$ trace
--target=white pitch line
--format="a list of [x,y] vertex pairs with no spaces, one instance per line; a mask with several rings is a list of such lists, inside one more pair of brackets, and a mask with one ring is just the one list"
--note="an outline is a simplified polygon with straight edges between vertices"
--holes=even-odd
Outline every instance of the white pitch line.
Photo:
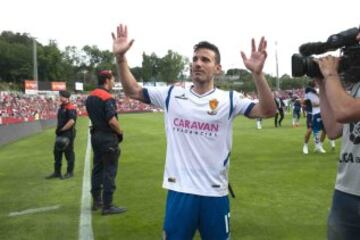
[[93,235],[92,222],[91,204],[90,185],[90,166],[91,144],[91,139],[89,130],[88,133],[88,138],[85,157],[84,169],[83,182],[82,191],[81,210],[79,228],[79,240],[92,240],[94,239]]
[[56,206],[45,207],[32,209],[28,209],[23,211],[17,212],[12,212],[7,216],[11,217],[23,215],[35,213],[49,211],[58,209],[61,206],[59,205],[54,205]]

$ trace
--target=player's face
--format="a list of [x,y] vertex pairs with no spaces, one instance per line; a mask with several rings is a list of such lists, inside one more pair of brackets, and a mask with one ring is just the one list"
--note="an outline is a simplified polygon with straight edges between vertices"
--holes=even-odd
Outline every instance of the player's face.
[[212,81],[215,75],[219,74],[221,70],[221,65],[216,63],[215,57],[215,53],[212,51],[208,49],[198,49],[193,55],[193,59],[191,67],[191,76],[193,81],[196,82],[203,83]]

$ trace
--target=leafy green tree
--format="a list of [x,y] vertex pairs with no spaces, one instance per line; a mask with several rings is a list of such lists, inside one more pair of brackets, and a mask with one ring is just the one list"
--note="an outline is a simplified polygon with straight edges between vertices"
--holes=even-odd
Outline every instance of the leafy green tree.
[[9,43],[16,44],[24,45],[25,46],[32,47],[33,41],[33,37],[32,37],[27,33],[14,33],[10,31],[3,31],[0,36],[0,39],[5,41]]
[[145,51],[143,54],[142,69],[142,78],[144,82],[158,81],[159,79],[159,72],[160,60],[155,53],[153,53],[150,55],[146,55]]
[[85,62],[89,67],[89,68],[93,69],[101,62],[102,58],[100,49],[96,46],[93,46],[85,45],[82,49],[85,55],[84,54]]
[[58,48],[56,41],[51,40],[48,45],[44,46],[39,46],[38,49],[38,71],[39,79],[43,81],[66,81],[65,76],[63,65],[63,56],[61,52]]
[[177,53],[172,51],[173,50],[168,50],[167,55],[164,56],[160,61],[159,68],[160,78],[164,81],[168,83],[173,83],[179,80],[180,77],[185,67],[186,62],[184,57]]
[[82,56],[80,52],[77,48],[76,46],[67,46],[66,45],[65,50],[62,54],[63,54],[63,58],[66,62],[66,63],[71,65],[75,67],[79,67],[83,63]]
[[3,31],[0,36],[0,81],[3,83],[2,86],[5,86],[5,89],[10,89],[6,86],[12,86],[16,89],[22,89],[22,83],[24,79],[32,79],[33,72],[32,59],[32,50],[33,40],[30,35],[26,33],[22,34],[18,33],[14,33],[10,31]]
[[113,53],[107,50],[105,51],[101,51],[100,54],[100,60],[99,64],[96,65],[96,69],[97,71],[107,69],[107,70],[111,70],[114,72],[116,71],[116,67],[114,64],[114,57]]
[[[43,45],[37,42],[38,74],[40,81],[66,81],[69,88],[73,87],[75,81],[83,81],[86,89],[91,89],[97,84],[96,71],[104,69],[110,69],[116,72],[113,54],[109,50],[102,51],[95,45],[91,46],[87,45],[78,50],[75,46],[67,46],[63,52],[59,49],[56,41],[49,41],[48,45]],[[21,85],[25,79],[33,79],[33,43],[34,39],[29,33],[14,33],[10,31],[3,31],[0,35],[0,81]],[[190,64],[189,60],[172,50],[168,50],[167,54],[161,58],[154,53],[149,55],[143,53],[143,60],[141,66],[132,68],[131,71],[137,80],[142,80],[146,82],[164,81],[170,83],[179,80],[186,80]],[[255,91],[255,86],[252,79],[251,73],[244,69],[232,68],[216,77],[216,85],[226,89],[233,89],[248,92]],[[293,89],[302,88],[307,84],[308,80],[306,76],[294,78],[286,74],[280,77],[279,81],[281,89]],[[277,78],[271,75],[265,74],[266,78],[273,90],[276,86]]]
[[134,77],[137,81],[142,81],[143,69],[140,67],[133,67],[135,68],[131,68],[131,71]]
[[19,84],[25,79],[32,79],[33,72],[32,55],[32,49],[27,46],[20,43],[10,43],[0,38],[0,78],[2,81],[15,83]]

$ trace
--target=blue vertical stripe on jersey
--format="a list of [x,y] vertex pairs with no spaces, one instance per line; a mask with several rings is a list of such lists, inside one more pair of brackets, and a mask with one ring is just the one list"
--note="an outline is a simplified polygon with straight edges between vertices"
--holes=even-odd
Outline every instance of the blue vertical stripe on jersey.
[[147,88],[143,88],[143,91],[144,103],[151,104],[150,95],[149,97],[148,89]]
[[229,117],[228,119],[230,119],[232,115],[233,111],[233,91],[232,89],[229,93],[230,102],[230,106]]
[[168,111],[169,104],[170,100],[171,93],[174,87],[174,85],[173,85],[169,88],[167,97],[166,100],[165,104],[166,102],[166,110]]
[[250,103],[244,114],[246,117],[249,117],[249,115],[251,111],[255,105],[255,103]]
[[225,160],[224,161],[223,166],[227,166],[225,165],[227,164],[231,154],[231,152],[229,152]]

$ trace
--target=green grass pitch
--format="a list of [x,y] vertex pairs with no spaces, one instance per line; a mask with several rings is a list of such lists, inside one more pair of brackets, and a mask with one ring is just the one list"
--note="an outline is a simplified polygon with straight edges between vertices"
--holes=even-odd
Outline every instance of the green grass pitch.
[[[250,120],[240,117],[235,120],[233,130],[233,148],[231,157],[230,180],[237,197],[231,200],[231,223],[232,239],[237,240],[307,240],[326,239],[326,223],[333,190],[340,144],[337,142],[336,151],[331,151],[327,139],[324,146],[328,153],[322,154],[312,152],[313,147],[310,143],[310,154],[305,157],[302,153],[302,147],[305,130],[303,117],[301,128],[291,128],[290,114],[286,115],[281,128],[274,128],[273,119],[263,120],[263,129],[257,131],[255,120]],[[63,240],[78,239],[83,169],[87,139],[87,118],[80,118],[77,123],[75,177],[67,180],[45,180],[44,177],[53,171],[53,158],[54,130],[50,129],[43,132],[0,147],[0,239],[15,240],[25,239],[48,240],[58,239]],[[110,216],[101,216],[99,211],[92,214],[92,224],[95,240],[123,239],[128,240],[157,240],[161,239],[165,203],[166,191],[161,188],[165,154],[165,136],[163,124],[163,116],[160,112],[146,114],[130,114],[120,115],[120,123],[125,132],[125,139],[121,146],[122,150],[117,179],[117,189],[114,196],[114,203],[129,208],[125,214]],[[30,209],[60,205],[58,209],[49,211],[18,216],[10,217],[10,213]],[[66,167],[66,162],[63,158],[63,173]],[[200,239],[198,234],[195,239]]]

